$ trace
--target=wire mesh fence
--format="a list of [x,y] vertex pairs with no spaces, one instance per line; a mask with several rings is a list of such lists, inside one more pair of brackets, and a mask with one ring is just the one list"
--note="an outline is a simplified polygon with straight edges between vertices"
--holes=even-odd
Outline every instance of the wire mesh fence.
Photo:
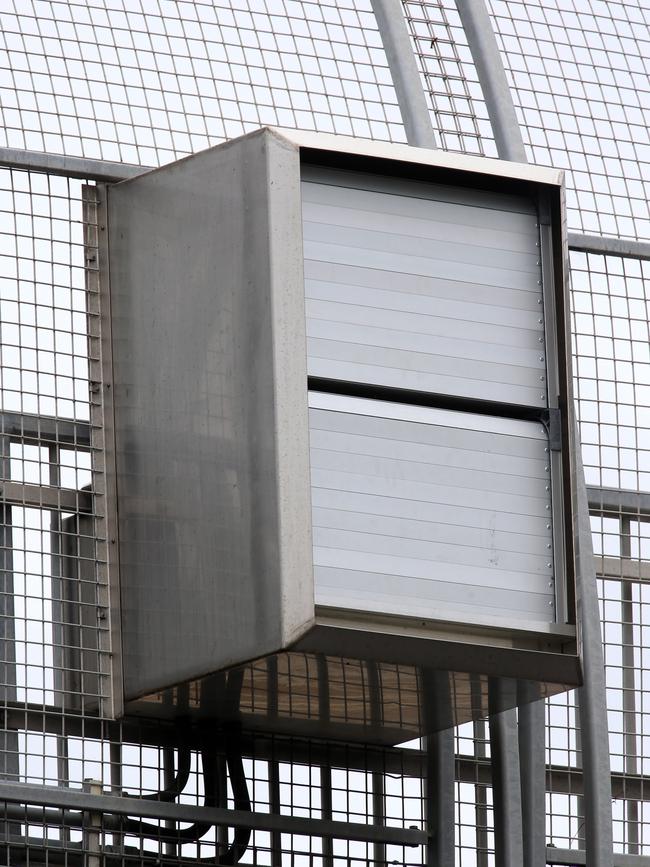
[[[200,811],[218,806],[288,819],[342,822],[360,828],[424,829],[426,757],[423,747],[382,749],[238,732],[238,760],[229,755],[225,733],[111,719],[111,630],[107,578],[106,498],[101,475],[103,449],[98,340],[95,192],[80,180],[4,168],[0,173],[0,292],[2,331],[2,466],[0,687],[4,726],[0,734],[0,777],[7,788],[0,831],[4,863],[179,863],[201,859],[270,865],[424,864],[424,844],[406,846],[386,838],[356,839],[353,826],[323,835],[321,826],[273,824],[250,831],[216,826]],[[268,123],[400,142],[405,132],[370,2],[288,3],[33,3],[17,1],[0,15],[5,44],[0,82],[4,146],[155,165]],[[647,767],[650,730],[648,683],[650,505],[644,496],[650,485],[650,377],[648,285],[650,262],[626,257],[573,252],[571,259],[576,392],[599,584],[606,669],[616,852],[650,855]],[[492,13],[532,160],[568,169],[572,228],[637,239],[647,234],[647,106],[643,103],[648,12],[639,4],[534,4],[491,2]],[[477,78],[453,4],[405,1],[405,12],[441,144],[446,149],[494,156],[494,146]],[[558,849],[582,849],[585,835],[579,716],[573,693],[547,702],[547,844]],[[484,721],[456,730],[456,863],[462,867],[495,864],[489,736]],[[95,810],[79,805],[69,792],[115,799]],[[9,783],[34,786],[20,795]]]
[[650,46],[650,11],[645,3],[542,0],[536,3],[490,0],[493,22],[531,162],[566,169],[570,226],[577,231],[646,240],[650,226],[648,203],[648,163],[650,159],[648,144],[649,107],[647,101],[647,59]]
[[258,2],[179,2],[175,0],[156,0],[40,3],[29,0],[11,0],[0,12],[0,28],[5,36],[0,88],[3,146],[147,165],[165,163],[267,124],[392,141],[406,141],[402,122],[381,39],[369,0],[310,2],[299,0],[273,0]]

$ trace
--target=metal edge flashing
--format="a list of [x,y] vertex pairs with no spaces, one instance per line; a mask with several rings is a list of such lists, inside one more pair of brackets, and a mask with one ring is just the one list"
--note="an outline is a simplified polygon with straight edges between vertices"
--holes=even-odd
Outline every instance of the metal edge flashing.
[[268,126],[269,131],[292,142],[310,157],[309,161],[313,161],[312,155],[317,153],[393,161],[399,163],[424,166],[446,170],[456,170],[492,178],[558,186],[562,185],[564,174],[563,170],[484,157],[453,153],[437,149],[429,149],[394,143],[386,143],[326,133],[316,133]]
[[[576,570],[573,534],[573,505],[575,501],[573,490],[576,485],[571,431],[573,426],[573,394],[570,345],[568,279],[568,253],[566,229],[565,186],[563,182],[555,195],[546,190],[540,193],[540,258],[544,288],[544,310],[547,360],[553,358],[553,380],[549,375],[549,406],[558,408],[560,416],[560,451],[551,451],[552,504],[555,571],[560,560],[567,565],[562,586],[556,585],[556,614],[559,622],[577,623],[576,593]],[[559,510],[559,499],[563,504],[563,516]]]
[[565,587],[565,603],[567,620],[578,625],[577,594],[577,555],[574,532],[574,523],[577,493],[575,421],[570,327],[569,268],[569,250],[566,217],[566,187],[563,181],[557,197],[551,197],[550,251],[556,282],[554,294],[556,320],[559,339],[558,364],[558,384],[562,447],[562,482],[564,501],[566,505],[564,513],[564,540],[566,548],[566,561],[573,572]]
[[[300,149],[388,159],[398,162],[429,165],[449,169],[459,169],[489,176],[503,177],[558,186],[564,173],[560,170],[491,158],[447,152],[440,149],[415,147],[410,145],[382,142],[326,133],[295,130],[265,125],[245,135],[225,141],[161,166],[147,166],[59,155],[12,148],[0,148],[0,167],[30,170],[69,177],[115,183],[126,181],[147,173],[170,167],[214,148],[221,148],[266,131],[289,142]],[[585,236],[571,235],[571,246],[601,242],[600,236]],[[620,239],[602,238],[603,243],[614,244]]]
[[315,597],[311,511],[311,495],[307,382],[306,322],[302,238],[302,203],[300,187],[300,165],[298,148],[284,139],[264,131],[267,184],[265,192],[268,217],[268,258],[271,275],[270,294],[275,431],[276,486],[279,542],[282,632],[285,646],[289,646],[312,628],[315,622]]
[[511,618],[503,617],[488,618],[458,614],[451,609],[439,609],[439,616],[430,617],[396,614],[360,609],[341,608],[325,605],[316,605],[317,625],[337,626],[346,624],[367,632],[408,635],[429,640],[437,638],[452,638],[456,640],[466,640],[470,637],[478,643],[509,647],[518,642],[523,646],[536,646],[540,641],[547,646],[553,643],[563,646],[576,638],[576,627],[572,624],[557,624],[549,622],[520,620],[514,627]]
[[[346,625],[320,622],[291,649],[304,652],[329,654],[334,646],[342,657],[443,670],[562,684],[569,687],[580,686],[582,682],[578,655],[567,652],[558,652],[552,641],[540,642],[537,647],[497,646],[486,643],[473,643],[459,638],[444,640],[386,631],[379,632]],[[576,644],[571,640],[566,638],[555,645],[559,649]],[[544,642],[547,649],[540,649]]]

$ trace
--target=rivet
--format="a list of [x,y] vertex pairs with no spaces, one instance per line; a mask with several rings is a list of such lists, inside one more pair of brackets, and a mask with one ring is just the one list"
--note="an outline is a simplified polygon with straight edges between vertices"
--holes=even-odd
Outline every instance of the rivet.
[[543,337],[539,337],[538,340],[538,342],[542,343],[543,341]]
[[553,601],[549,601],[548,604],[548,605],[552,607],[553,605]]
[[543,319],[541,318],[539,318],[538,321],[539,324],[542,324],[543,323]]
[[546,547],[548,548],[546,549],[551,549],[551,545],[549,542]]
[[546,485],[545,490],[548,492],[550,489],[548,485],[547,487]]
[[539,361],[542,362],[544,361],[544,356],[539,356]]
[[548,563],[547,564],[547,568],[552,568],[552,564],[550,562]]
[[548,505],[546,505],[545,508],[546,510],[550,510],[550,506]]
[[545,472],[549,472],[549,466],[545,466]]
[[546,527],[547,530],[550,530],[551,528],[551,524],[547,524]]

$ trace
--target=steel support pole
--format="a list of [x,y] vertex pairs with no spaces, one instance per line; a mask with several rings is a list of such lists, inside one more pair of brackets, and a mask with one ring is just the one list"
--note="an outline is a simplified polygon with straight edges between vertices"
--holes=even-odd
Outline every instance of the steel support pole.
[[429,840],[426,863],[428,867],[444,867],[453,863],[455,842],[454,829],[455,818],[454,811],[455,806],[454,777],[455,768],[454,729],[447,729],[428,736],[425,740],[427,759],[426,784],[426,811]]
[[[632,583],[622,578],[621,585],[622,660],[623,697],[624,763],[624,773],[634,776],[639,774],[636,693],[634,627],[634,607]],[[627,852],[632,855],[640,854],[639,802],[633,798],[625,798],[625,819]],[[620,524],[621,530],[620,554],[622,558],[631,559],[631,516],[622,516]]]
[[527,162],[526,152],[505,72],[487,9],[484,0],[456,0],[457,7],[478,75],[492,127],[498,154],[501,159],[523,163]]
[[[12,507],[3,503],[0,506],[0,695],[5,706],[17,700],[16,641],[14,593]],[[18,731],[7,724],[6,717],[0,729],[0,799],[2,799],[4,785],[7,781],[16,782],[19,778],[20,767]],[[10,479],[10,439],[5,435],[0,435],[0,478]],[[5,821],[0,821],[0,839],[4,842],[21,833],[21,825]]]
[[489,724],[491,751],[494,814],[495,858],[500,867],[521,867],[524,863],[521,786],[518,745],[518,734],[516,710],[511,707],[505,710],[501,708],[512,704],[503,694],[506,689],[516,690],[516,686],[501,679],[494,679],[489,686]]
[[423,87],[406,24],[401,0],[371,0],[394,85],[409,145],[426,148],[436,148],[437,144]]
[[575,528],[579,617],[581,627],[584,686],[577,691],[580,716],[584,793],[586,859],[590,867],[613,867],[611,782],[604,668],[600,618],[587,494],[577,429],[574,433],[576,444],[577,503],[574,511],[576,524]]
[[545,867],[546,837],[545,820],[545,703],[539,700],[529,700],[520,706],[518,718],[519,753],[521,780],[521,795],[523,850],[523,867]]
[[[475,793],[476,855],[477,867],[489,867],[489,839],[488,830],[489,826],[488,793],[486,785],[479,785],[475,783],[474,789]],[[475,720],[473,727],[474,753],[475,757],[480,760],[485,760],[487,756],[486,742],[487,738],[487,724],[485,719]]]
[[[102,814],[98,811],[88,811],[84,813],[82,843],[84,867],[101,867],[102,859],[102,836],[101,832]],[[83,790],[92,794],[97,795],[102,793],[102,784],[101,780],[87,779],[83,783]]]
[[[445,867],[454,863],[455,855],[455,733],[449,722],[452,718],[449,676],[444,672],[426,670],[421,673],[422,709],[426,728],[433,733],[424,740],[426,755],[425,794],[425,811],[428,840],[426,856],[427,867]],[[435,695],[438,702],[432,701]]]

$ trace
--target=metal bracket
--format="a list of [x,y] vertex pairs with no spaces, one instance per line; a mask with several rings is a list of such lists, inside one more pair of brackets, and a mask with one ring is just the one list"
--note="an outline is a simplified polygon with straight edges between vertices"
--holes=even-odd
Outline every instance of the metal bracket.
[[553,451],[562,452],[562,446],[561,413],[558,408],[549,408],[547,412],[547,417],[544,422],[549,438],[549,448]]

